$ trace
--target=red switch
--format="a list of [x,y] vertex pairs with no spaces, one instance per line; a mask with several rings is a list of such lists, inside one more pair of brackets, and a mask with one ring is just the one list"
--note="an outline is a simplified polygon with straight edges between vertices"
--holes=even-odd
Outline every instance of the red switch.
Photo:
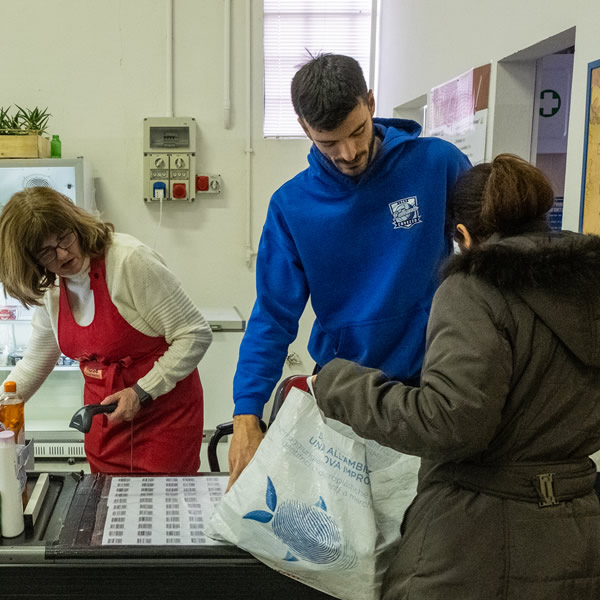
[[196,176],[196,191],[208,191],[209,189],[209,177],[207,176],[203,176],[200,175]]
[[173,186],[173,198],[178,199],[183,199],[187,197],[186,183],[174,183]]

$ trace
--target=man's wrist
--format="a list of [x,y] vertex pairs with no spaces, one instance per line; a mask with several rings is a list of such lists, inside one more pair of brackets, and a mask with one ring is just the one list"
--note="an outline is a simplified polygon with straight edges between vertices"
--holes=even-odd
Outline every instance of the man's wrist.
[[138,384],[133,384],[132,388],[136,393],[141,406],[146,407],[152,404],[153,400],[149,393],[142,389]]
[[260,428],[260,420],[257,415],[249,414],[239,414],[234,416],[233,418],[234,432],[236,428],[242,429]]

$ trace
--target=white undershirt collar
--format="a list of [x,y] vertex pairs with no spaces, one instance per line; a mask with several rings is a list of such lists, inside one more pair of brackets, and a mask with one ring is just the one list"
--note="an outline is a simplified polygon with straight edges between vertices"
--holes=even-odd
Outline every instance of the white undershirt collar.
[[88,326],[93,320],[95,312],[94,296],[90,286],[89,272],[90,266],[90,261],[89,257],[85,257],[82,268],[78,273],[70,276],[64,276],[71,311],[74,319],[79,326]]

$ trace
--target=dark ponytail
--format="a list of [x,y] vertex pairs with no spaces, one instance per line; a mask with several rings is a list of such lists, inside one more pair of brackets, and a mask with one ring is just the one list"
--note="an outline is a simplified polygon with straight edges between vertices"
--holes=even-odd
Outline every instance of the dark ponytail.
[[534,166],[517,156],[509,154],[500,154],[490,163],[483,163],[472,168],[460,178],[453,193],[452,206],[454,228],[459,222],[465,225],[476,243],[480,243],[495,233],[505,236],[516,234],[526,230],[534,223],[541,220],[553,205],[554,195],[551,184],[542,172]]

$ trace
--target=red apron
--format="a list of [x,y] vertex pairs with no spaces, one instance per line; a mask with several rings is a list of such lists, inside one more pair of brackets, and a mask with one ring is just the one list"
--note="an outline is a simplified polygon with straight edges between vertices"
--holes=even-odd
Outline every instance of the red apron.
[[[203,393],[198,371],[194,370],[168,393],[155,399],[149,407],[142,408],[131,422],[110,423],[104,414],[95,416],[90,431],[85,437],[85,450],[92,472],[116,473],[135,472],[182,474],[197,473],[200,463],[199,457],[203,428]],[[150,337],[130,326],[120,314],[110,298],[105,277],[105,260],[101,259],[92,260],[89,273],[91,289],[94,295],[95,311],[92,323],[87,326],[79,326],[72,316],[64,280],[60,279],[60,296],[58,326],[58,339],[61,350],[65,355],[78,361],[85,380],[84,393],[84,404],[100,403],[106,396],[131,386],[151,370],[154,364],[165,352],[169,346],[163,337]]]

